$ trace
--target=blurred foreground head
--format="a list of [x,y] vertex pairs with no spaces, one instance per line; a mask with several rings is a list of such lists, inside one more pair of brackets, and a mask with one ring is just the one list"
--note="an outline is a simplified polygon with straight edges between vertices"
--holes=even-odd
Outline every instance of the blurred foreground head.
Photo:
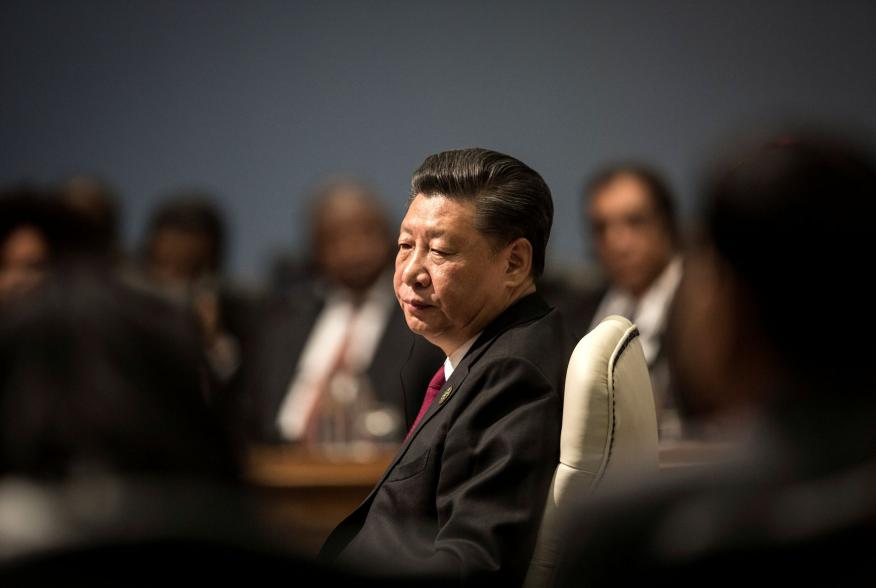
[[181,192],[173,196],[154,212],[150,220],[145,242],[144,268],[148,278],[162,286],[179,287],[190,285],[199,279],[218,276],[222,268],[225,248],[225,227],[222,214],[209,195],[199,192]]
[[388,214],[372,190],[360,182],[349,180],[329,181],[315,191],[313,202],[311,243],[314,261],[323,278],[334,286],[339,286],[355,293],[362,293],[374,284],[383,271],[388,269],[393,253],[393,236]]
[[795,404],[851,407],[874,404],[871,366],[876,348],[872,295],[867,287],[872,260],[872,227],[876,214],[876,164],[870,151],[846,139],[809,132],[782,135],[746,148],[724,162],[712,176],[706,188],[702,232],[687,265],[676,308],[675,360],[692,402],[702,411]]
[[110,185],[97,177],[85,175],[75,175],[63,180],[59,189],[62,202],[66,205],[70,212],[83,227],[83,249],[87,249],[93,257],[108,263],[113,263],[120,254],[119,235],[119,226],[120,216],[117,192]]
[[103,277],[69,271],[53,276],[32,296],[19,302],[0,322],[0,474],[55,479],[92,472],[126,475],[172,475],[219,480],[236,478],[236,466],[228,443],[205,406],[206,381],[196,336],[180,316],[152,298],[141,297]]

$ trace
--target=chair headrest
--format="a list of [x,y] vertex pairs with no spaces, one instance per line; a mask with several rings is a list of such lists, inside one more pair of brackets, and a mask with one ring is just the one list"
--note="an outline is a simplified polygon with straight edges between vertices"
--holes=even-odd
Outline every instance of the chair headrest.
[[561,444],[561,463],[594,476],[594,484],[599,483],[608,471],[644,464],[657,469],[657,429],[655,408],[649,373],[642,349],[637,328],[626,318],[614,315],[606,318],[580,341],[572,354],[566,376]]

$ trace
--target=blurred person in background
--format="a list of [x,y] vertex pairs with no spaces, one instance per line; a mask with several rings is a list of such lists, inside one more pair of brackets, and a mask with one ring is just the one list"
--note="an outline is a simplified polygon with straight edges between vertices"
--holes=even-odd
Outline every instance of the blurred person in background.
[[621,164],[607,167],[597,172],[587,184],[584,200],[585,218],[602,271],[607,282],[594,308],[593,298],[582,299],[577,312],[572,311],[572,320],[587,332],[609,315],[622,315],[637,325],[652,380],[658,417],[658,430],[661,441],[674,441],[684,436],[680,409],[666,352],[667,318],[682,272],[679,231],[677,224],[674,198],[666,181],[654,170],[642,164]]
[[61,208],[50,195],[36,188],[23,185],[6,189],[0,192],[0,309],[16,299],[28,295],[48,276],[52,268],[65,253],[64,248],[65,218]]
[[206,402],[209,384],[196,325],[179,309],[127,287],[92,266],[71,267],[47,278],[40,290],[16,302],[16,312],[0,316],[0,580],[5,585],[50,585],[62,583],[153,585],[181,573],[211,580],[269,578],[281,572],[308,584],[326,579],[328,573],[266,541],[249,500],[242,494],[240,461],[234,446]]
[[[269,311],[262,324],[253,361],[243,380],[242,399],[252,439],[263,442],[296,442],[315,451],[345,450],[350,443],[371,437],[397,443],[415,415],[434,365],[440,362],[440,351],[426,342],[417,340],[407,327],[392,291],[391,268],[394,251],[394,236],[388,214],[373,191],[358,180],[340,179],[326,182],[314,191],[309,225],[313,275],[308,288],[297,286],[298,296],[281,302]],[[402,373],[412,388],[402,388]]]
[[0,473],[19,472],[41,478],[63,477],[90,466],[122,472],[158,472],[232,479],[237,469],[219,430],[215,428],[206,407],[209,383],[203,358],[199,355],[195,325],[184,313],[156,298],[138,293],[103,275],[75,266],[51,277],[36,294],[18,302],[15,314],[3,320],[0,377],[2,427],[0,431]]
[[119,237],[120,214],[117,193],[110,184],[96,177],[87,175],[73,175],[62,181],[59,187],[59,194],[62,202],[85,228],[83,248],[89,250],[93,259],[113,270],[123,257]]
[[254,303],[228,286],[223,279],[222,272],[226,243],[226,233],[224,220],[212,197],[206,193],[186,191],[172,195],[151,216],[144,241],[139,272],[132,277],[132,283],[194,312],[200,324],[204,348],[213,374],[222,383],[228,383],[239,368],[245,352],[247,337],[255,322]]
[[871,367],[876,348],[871,292],[853,281],[871,266],[871,224],[876,215],[876,162],[872,148],[814,131],[788,133],[750,145],[724,160],[707,184],[700,234],[689,256],[673,317],[672,356],[683,392],[699,418],[734,423],[739,451],[730,461],[680,479],[668,478],[591,502],[568,516],[569,526],[558,582],[559,586],[598,585],[604,582],[697,585],[710,576],[730,584],[748,583],[753,574],[763,580],[857,584],[869,575],[876,530],[876,377]]

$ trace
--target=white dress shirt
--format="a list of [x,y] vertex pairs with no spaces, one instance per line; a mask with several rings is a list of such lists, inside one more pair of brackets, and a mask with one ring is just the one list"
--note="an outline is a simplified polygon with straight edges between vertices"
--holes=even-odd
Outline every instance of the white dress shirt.
[[473,345],[482,332],[479,332],[449,355],[445,360],[444,365],[445,381],[449,380],[458,365]]
[[616,288],[611,288],[602,299],[590,326],[591,330],[606,317],[612,315],[622,315],[638,326],[640,339],[647,362],[651,366],[659,353],[660,340],[666,326],[668,310],[682,276],[682,259],[676,256],[667,266],[641,297],[637,299],[629,292]]
[[348,292],[336,291],[329,296],[313,327],[304,348],[277,417],[277,425],[284,438],[291,441],[302,437],[310,414],[319,397],[320,385],[335,367],[345,342],[350,337],[343,354],[345,369],[352,373],[364,373],[368,368],[391,315],[392,308],[397,302],[391,291],[386,286],[385,280],[378,280],[357,308]]

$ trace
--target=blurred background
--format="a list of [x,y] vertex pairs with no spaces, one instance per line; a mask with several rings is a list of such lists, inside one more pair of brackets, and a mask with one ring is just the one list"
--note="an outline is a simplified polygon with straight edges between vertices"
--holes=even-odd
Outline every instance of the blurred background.
[[619,158],[643,159],[663,170],[677,190],[683,213],[689,213],[698,156],[729,132],[768,120],[817,117],[876,127],[876,35],[876,6],[870,1],[746,1],[428,2],[258,1],[58,2],[5,0],[0,7],[0,122],[5,146],[0,151],[0,185],[23,180],[50,182],[74,173],[97,173],[115,186],[120,197],[123,240],[129,247],[140,242],[149,213],[166,194],[184,187],[211,191],[228,217],[228,270],[241,281],[260,284],[277,254],[299,251],[307,242],[303,231],[308,191],[329,174],[352,174],[370,180],[398,220],[403,212],[411,171],[430,153],[454,147],[482,146],[513,154],[542,173],[555,194],[557,211],[550,255],[555,265],[581,262],[587,242],[580,220],[582,182],[595,166]]
[[[429,153],[475,145],[509,153],[541,172],[553,192],[555,213],[546,274],[539,288],[580,336],[609,314],[627,315],[640,328],[657,404],[662,469],[701,464],[721,452],[729,425],[702,426],[677,384],[665,342],[672,339],[669,312],[681,277],[687,230],[698,207],[699,176],[711,156],[752,132],[812,122],[871,140],[876,126],[876,4],[872,0],[483,2],[355,1],[0,1],[0,436],[0,508],[0,544],[52,550],[103,520],[94,535],[127,539],[132,514],[181,503],[183,531],[212,539],[250,519],[269,527],[260,565],[272,563],[276,544],[311,557],[333,526],[365,497],[395,454],[421,402],[426,383],[445,355],[410,334],[389,286],[397,226],[406,208],[411,174]],[[824,236],[820,209],[798,232],[822,239],[774,264],[806,281],[787,283],[789,298],[835,284],[847,252]],[[135,539],[180,531],[159,521],[132,532]],[[26,520],[1,516],[36,503],[48,514]],[[103,501],[107,472],[122,479],[112,490],[131,501]],[[204,488],[223,488],[217,503],[200,504]],[[241,506],[238,494],[257,497],[256,515]],[[38,482],[21,491],[16,475]],[[68,492],[67,484],[85,481],[85,491]],[[80,521],[83,494],[93,509]],[[168,476],[182,476],[185,486],[166,485]],[[157,483],[140,493],[141,475]],[[693,454],[680,442],[703,441]],[[844,209],[829,209],[840,227]],[[230,545],[249,541],[229,531]],[[846,310],[847,298],[824,308]],[[0,549],[0,563],[19,551]],[[677,346],[697,347],[680,333]],[[800,317],[812,312],[801,296]]]

